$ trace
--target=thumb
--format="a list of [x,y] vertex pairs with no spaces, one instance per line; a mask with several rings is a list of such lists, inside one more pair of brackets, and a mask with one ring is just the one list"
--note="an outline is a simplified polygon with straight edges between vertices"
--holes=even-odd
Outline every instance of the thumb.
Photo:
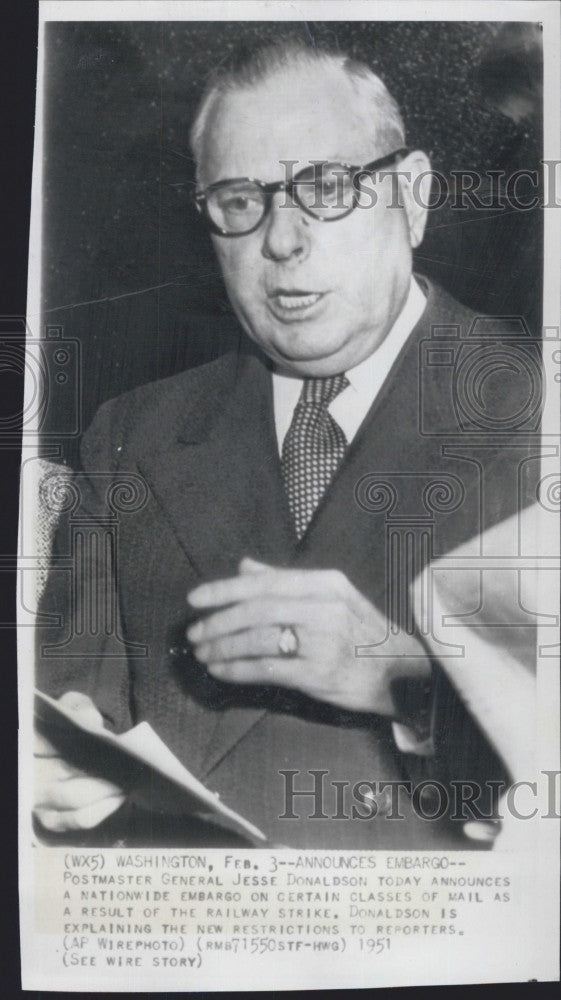
[[62,707],[76,715],[82,725],[95,729],[104,729],[103,717],[90,697],[80,692],[74,691],[68,691],[60,697],[59,702]]
[[240,573],[258,573],[272,570],[274,568],[269,565],[258,561],[249,557],[244,557],[241,561],[239,567]]

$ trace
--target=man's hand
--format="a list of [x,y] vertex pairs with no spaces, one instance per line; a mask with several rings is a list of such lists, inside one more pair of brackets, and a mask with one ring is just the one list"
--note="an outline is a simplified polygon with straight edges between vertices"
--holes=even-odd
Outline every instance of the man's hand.
[[[394,717],[398,715],[391,691],[392,682],[400,677],[429,677],[430,665],[423,646],[412,636],[392,633],[384,616],[362,596],[340,571],[279,569],[244,558],[237,577],[204,584],[187,595],[192,607],[208,610],[218,609],[189,628],[186,636],[194,645],[196,655],[214,677],[224,681],[246,684],[271,684],[297,689],[314,698],[346,709],[371,712]],[[282,628],[288,624],[296,630],[300,650],[295,658],[281,658],[278,645]],[[374,656],[356,656],[356,647],[381,643]]]
[[[91,776],[65,762],[50,742],[38,732],[35,737],[35,779],[37,792],[34,813],[46,829],[58,832],[70,830],[89,829],[95,827],[122,805],[126,797],[120,789],[109,781]],[[89,697],[77,692],[67,692],[60,699],[60,704],[76,713],[80,713],[91,728],[103,728],[103,718]]]

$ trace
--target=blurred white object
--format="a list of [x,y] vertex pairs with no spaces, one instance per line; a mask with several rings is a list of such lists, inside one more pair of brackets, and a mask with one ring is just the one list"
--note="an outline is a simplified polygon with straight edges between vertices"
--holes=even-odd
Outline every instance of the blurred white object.
[[[412,585],[416,620],[430,648],[467,708],[507,767],[513,781],[531,782],[536,780],[536,661],[538,624],[556,624],[555,615],[536,611],[540,561],[539,522],[543,547],[543,508],[537,504],[490,528],[482,535],[475,549],[473,540],[428,565]],[[499,839],[501,848],[527,841],[532,822],[517,820],[505,807],[506,792],[501,804],[504,818]],[[475,821],[465,824],[465,834],[474,840],[493,839],[485,825]],[[531,812],[535,803],[520,789],[521,812]]]

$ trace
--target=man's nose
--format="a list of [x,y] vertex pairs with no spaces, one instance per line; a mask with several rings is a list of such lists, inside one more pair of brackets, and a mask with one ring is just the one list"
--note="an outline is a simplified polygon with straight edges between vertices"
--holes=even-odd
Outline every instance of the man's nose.
[[283,192],[274,195],[270,210],[264,222],[262,253],[264,257],[278,261],[301,260],[309,253],[310,242],[309,224],[299,207],[291,203],[287,195]]

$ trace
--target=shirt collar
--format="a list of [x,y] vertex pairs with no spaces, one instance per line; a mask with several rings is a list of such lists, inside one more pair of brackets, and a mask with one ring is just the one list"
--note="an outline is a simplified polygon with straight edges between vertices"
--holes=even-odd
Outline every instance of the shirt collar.
[[[351,441],[383,385],[395,361],[421,316],[426,304],[426,299],[416,280],[412,277],[409,290],[403,307],[383,342],[372,354],[346,373],[349,384],[330,404],[329,411],[341,428],[348,442]],[[273,390],[275,425],[280,450],[292,419],[293,413],[301,393],[303,378],[273,373]]]
[[375,390],[375,396],[382,386],[391,367],[421,316],[426,304],[426,299],[415,279],[412,277],[407,297],[403,307],[386,337],[376,350],[360,363],[346,372],[346,376],[354,392],[371,391]]

